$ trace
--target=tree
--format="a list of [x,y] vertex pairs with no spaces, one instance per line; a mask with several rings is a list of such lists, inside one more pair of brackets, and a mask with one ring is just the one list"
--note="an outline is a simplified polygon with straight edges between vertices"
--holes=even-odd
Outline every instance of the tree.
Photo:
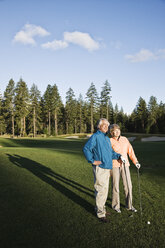
[[47,128],[49,136],[51,133],[51,119],[52,103],[52,87],[50,84],[48,85],[43,97],[44,103],[44,110],[46,118]]
[[76,132],[77,127],[77,123],[76,106],[76,102],[77,104],[75,97],[74,90],[73,92],[72,88],[68,88],[70,89],[66,92],[66,99],[65,112],[66,128],[66,133],[69,133]]
[[83,98],[81,94],[80,93],[78,100],[78,104],[77,102],[78,108],[79,122],[79,132],[82,133],[83,127]]
[[54,125],[55,135],[58,135],[58,115],[62,114],[61,113],[61,107],[63,106],[60,95],[59,94],[58,89],[55,83],[52,88],[52,110],[54,114],[53,113],[54,117]]
[[26,84],[21,78],[15,87],[14,79],[10,79],[4,93],[3,98],[0,94],[0,134],[9,133],[14,137],[15,134],[23,136],[31,132],[35,138],[37,133],[43,133],[51,135],[51,134],[55,135],[67,133],[86,132],[94,133],[96,126],[96,122],[100,117],[107,118],[112,123],[118,123],[124,132],[128,131],[133,132],[160,133],[165,133],[165,103],[161,102],[158,105],[157,100],[153,95],[150,98],[147,105],[145,101],[141,96],[139,99],[136,106],[131,115],[124,114],[123,108],[119,109],[118,104],[116,104],[114,108],[111,101],[111,87],[107,79],[105,82],[101,90],[99,99],[94,83],[92,83],[87,91],[85,101],[80,93],[78,99],[76,99],[73,89],[70,88],[66,93],[66,105],[63,104],[56,84],[47,86],[46,90],[42,97],[36,85],[33,84],[29,92]]
[[140,97],[137,104],[135,111],[136,111],[136,117],[135,121],[137,122],[137,130],[135,131],[140,132],[145,132],[146,127],[147,123],[148,113],[147,109],[147,105],[145,101],[142,97]]
[[21,78],[20,80],[17,84],[15,90],[15,96],[14,100],[15,108],[16,119],[17,129],[17,133],[18,133],[23,136],[25,136],[26,132],[26,117],[29,111],[29,92],[26,84]]
[[106,80],[103,87],[102,88],[101,95],[100,100],[101,98],[101,117],[103,117],[107,119],[108,121],[109,117],[109,107],[110,97],[111,87],[108,81],[109,80]]
[[90,132],[91,130],[91,122],[90,117],[90,113],[89,109],[90,111],[90,106],[89,102],[85,101],[84,102],[82,107],[83,123],[83,131],[86,132]]
[[34,84],[33,84],[30,90],[30,98],[31,102],[30,107],[30,117],[29,115],[30,123],[30,130],[34,131],[33,132],[33,137],[36,137],[37,130],[39,129],[40,125],[41,118],[40,120],[41,109],[40,102],[41,98],[40,91],[39,91],[37,86]]
[[15,88],[15,84],[12,78],[9,82],[4,93],[3,107],[4,111],[4,115],[7,126],[7,132],[12,133],[13,138],[15,134],[14,129],[14,104]]
[[110,123],[114,123],[114,111],[112,102],[110,100],[109,105],[109,118],[108,118],[110,122]]
[[114,123],[117,123],[118,121],[118,117],[119,111],[118,104],[116,104],[113,112]]
[[94,111],[95,111],[97,107],[97,103],[98,97],[97,91],[94,84],[92,82],[86,94],[87,96],[88,101],[90,105],[90,111],[91,127],[91,133],[95,132],[94,131]]
[[161,101],[158,107],[158,115],[157,119],[158,129],[160,133],[165,133],[165,103],[164,105],[162,101]]
[[117,115],[117,122],[120,127],[122,130],[123,131],[125,131],[125,121],[126,121],[124,113],[122,106],[121,108]]
[[45,109],[45,107],[44,96],[42,96],[40,101],[41,115],[40,113],[41,123],[41,129],[44,134],[47,134],[48,130],[47,129],[47,115],[46,117],[47,113]]
[[1,136],[4,132],[5,134],[5,122],[3,114],[3,109],[2,105],[3,101],[1,93],[0,94],[0,134]]
[[158,114],[158,106],[156,97],[152,96],[151,95],[148,105],[148,113],[149,113],[148,117],[147,132],[148,133],[154,133],[158,132],[157,120]]

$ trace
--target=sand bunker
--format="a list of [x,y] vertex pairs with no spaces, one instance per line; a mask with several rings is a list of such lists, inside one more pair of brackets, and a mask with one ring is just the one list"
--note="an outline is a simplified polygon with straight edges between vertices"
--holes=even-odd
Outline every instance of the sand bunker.
[[152,136],[147,138],[142,138],[141,140],[142,142],[155,141],[165,141],[165,137]]

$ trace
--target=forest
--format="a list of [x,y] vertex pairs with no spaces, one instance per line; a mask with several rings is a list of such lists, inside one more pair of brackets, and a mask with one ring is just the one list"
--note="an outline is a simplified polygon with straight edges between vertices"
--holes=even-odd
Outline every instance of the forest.
[[111,100],[111,86],[107,79],[103,84],[100,93],[98,93],[94,83],[91,83],[86,93],[85,99],[83,99],[82,94],[76,99],[73,89],[70,87],[66,93],[66,100],[65,105],[62,101],[57,84],[52,85],[48,84],[46,90],[42,96],[40,91],[34,83],[29,90],[26,82],[21,78],[16,84],[13,79],[10,79],[3,94],[0,92],[0,135],[6,134],[11,135],[11,137],[17,136],[24,137],[28,136],[35,137],[38,135],[52,136],[75,133],[93,133],[96,129],[97,120],[100,118],[107,118],[110,122],[119,124],[123,132],[131,132],[151,134],[165,134],[165,103],[162,102],[158,103],[156,97],[151,96],[148,103],[140,96],[137,104],[130,115],[124,113],[123,108],[119,109],[117,104],[113,107]]

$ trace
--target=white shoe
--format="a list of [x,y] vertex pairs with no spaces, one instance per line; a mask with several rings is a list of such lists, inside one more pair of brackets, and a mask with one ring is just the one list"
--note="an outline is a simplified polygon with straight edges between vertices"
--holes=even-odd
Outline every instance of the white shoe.
[[121,213],[121,210],[119,209],[114,209],[117,213]]
[[137,210],[133,207],[129,209],[128,208],[126,209],[133,212],[137,212]]

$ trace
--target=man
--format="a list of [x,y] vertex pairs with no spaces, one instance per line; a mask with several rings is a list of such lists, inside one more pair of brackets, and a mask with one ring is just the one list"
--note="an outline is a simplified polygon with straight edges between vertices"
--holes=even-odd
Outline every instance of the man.
[[108,194],[109,184],[110,172],[112,168],[112,159],[122,159],[124,160],[121,155],[113,151],[110,141],[109,137],[107,135],[108,128],[110,124],[109,123],[107,119],[102,118],[98,122],[98,126],[97,124],[98,131],[92,135],[88,141],[86,143],[83,149],[84,154],[88,162],[92,164],[94,177],[95,198],[96,200],[96,209],[97,217],[98,217],[100,221],[105,222],[103,223],[109,222],[106,216],[106,210],[105,205],[107,198]]
[[112,203],[112,207],[117,213],[121,213],[120,206],[119,185],[120,180],[120,176],[122,176],[123,184],[125,193],[126,203],[126,208],[131,211],[136,212],[138,211],[133,207],[132,202],[132,185],[129,167],[130,165],[127,155],[128,154],[130,158],[137,168],[138,169],[140,169],[140,165],[136,157],[133,149],[130,143],[126,137],[122,136],[121,135],[120,127],[116,124],[113,124],[110,128],[110,132],[112,137],[110,140],[114,151],[119,152],[126,160],[124,164],[120,161],[113,161],[113,168],[112,173],[113,177],[113,184]]

